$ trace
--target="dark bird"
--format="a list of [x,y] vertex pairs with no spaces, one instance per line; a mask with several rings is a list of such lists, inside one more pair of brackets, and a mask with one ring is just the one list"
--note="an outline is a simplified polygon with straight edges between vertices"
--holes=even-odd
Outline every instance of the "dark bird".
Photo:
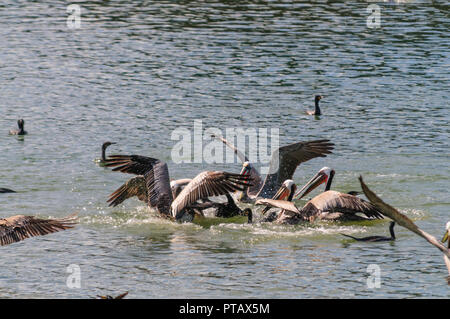
[[393,241],[396,239],[394,231],[395,222],[393,220],[390,224],[389,229],[391,237],[379,236],[370,236],[361,238],[357,238],[350,235],[342,234],[341,235],[351,238],[358,241],[378,242],[383,241]]
[[24,121],[23,119],[19,119],[17,123],[18,123],[19,130],[14,130],[14,129],[9,131],[9,134],[12,135],[26,135],[27,133],[24,129]]
[[316,95],[315,98],[315,110],[313,111],[306,111],[307,114],[310,115],[320,116],[322,114],[319,106],[319,102],[323,97],[320,95]]
[[106,159],[106,150],[110,145],[115,144],[117,143],[113,142],[110,142],[108,141],[102,144],[101,153],[101,157],[102,158],[94,160],[101,166],[104,166]]
[[191,207],[197,200],[214,196],[224,195],[237,190],[242,190],[249,182],[248,176],[220,171],[205,171],[200,173],[186,185],[176,198],[173,197],[167,164],[157,159],[138,155],[112,155],[106,161],[105,166],[110,167],[114,167],[113,171],[118,171],[131,174],[142,175],[145,179],[147,190],[147,202],[150,207],[154,207],[160,215],[179,221],[192,221],[194,216]]
[[15,191],[7,188],[0,188],[0,193],[16,193]]
[[109,295],[104,296],[100,295],[97,295],[98,299],[123,299],[128,293],[128,291],[124,293],[114,297]]
[[248,158],[233,145],[223,138],[212,136],[220,140],[234,151],[243,163],[241,174],[249,176],[252,180],[253,186],[247,187],[240,197],[238,201],[247,202],[253,202],[258,198],[272,198],[282,185],[284,181],[292,178],[298,166],[303,163],[317,157],[325,157],[333,152],[334,144],[327,140],[317,140],[305,142],[299,142],[283,146],[272,153],[270,164],[269,173],[263,181],[259,173],[253,165],[249,162]]
[[65,218],[59,219],[42,219],[31,216],[17,215],[2,219],[0,219],[0,245],[2,246],[21,241],[29,237],[46,235],[52,233],[68,229],[73,228],[76,223],[76,213]]

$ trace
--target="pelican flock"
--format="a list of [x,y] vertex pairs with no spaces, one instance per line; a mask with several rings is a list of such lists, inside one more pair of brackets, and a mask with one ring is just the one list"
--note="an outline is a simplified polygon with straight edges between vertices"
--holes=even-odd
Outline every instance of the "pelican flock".
[[[195,216],[206,218],[206,212],[216,218],[224,219],[236,216],[247,216],[247,223],[269,223],[294,225],[298,224],[307,225],[320,221],[333,222],[364,222],[383,219],[387,217],[391,219],[389,226],[390,237],[380,236],[355,237],[347,234],[342,235],[360,242],[387,242],[396,240],[394,229],[396,224],[406,228],[425,239],[443,253],[444,261],[449,273],[448,281],[450,285],[450,221],[446,225],[445,233],[441,242],[415,225],[409,218],[384,202],[359,178],[362,190],[367,200],[360,198],[361,191],[354,191],[345,193],[330,189],[336,172],[333,168],[325,167],[321,169],[299,190],[294,180],[294,175],[299,165],[317,158],[324,158],[333,153],[335,144],[328,139],[318,139],[297,142],[279,147],[271,155],[269,173],[263,178],[253,162],[234,145],[221,136],[211,135],[233,151],[242,163],[240,172],[233,172],[210,170],[199,172],[196,176],[170,180],[168,164],[157,158],[140,155],[106,155],[106,149],[115,142],[103,142],[101,157],[97,162],[113,171],[134,175],[111,193],[106,201],[110,207],[115,207],[134,197],[143,202],[160,217],[179,223],[194,222]],[[59,219],[43,219],[33,216],[17,215],[0,219],[0,246],[7,245],[35,236],[41,236],[73,228],[77,223],[77,216],[73,215]],[[302,204],[298,203],[322,184],[326,185],[319,194]],[[24,119],[18,121],[19,130],[10,130],[9,135],[24,135]],[[318,95],[315,98],[315,110],[307,113],[313,115],[322,115],[319,105],[322,96]],[[12,189],[0,188],[0,193],[16,193]],[[216,197],[225,198],[225,202],[212,199]],[[111,299],[111,296],[98,296],[104,299]],[[123,298],[128,292],[115,298]],[[253,213],[259,209],[259,216]]]

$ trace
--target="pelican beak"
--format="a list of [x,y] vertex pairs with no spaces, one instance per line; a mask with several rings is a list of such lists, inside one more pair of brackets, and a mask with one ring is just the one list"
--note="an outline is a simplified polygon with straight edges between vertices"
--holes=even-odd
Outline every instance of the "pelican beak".
[[444,243],[448,241],[449,239],[449,231],[447,230],[442,240],[442,243]]
[[322,172],[319,172],[301,189],[295,194],[295,198],[299,195],[304,191],[304,193],[297,199],[301,199],[309,193],[320,185],[327,182],[329,176]]
[[273,197],[273,199],[279,200],[283,200],[287,198],[289,196],[290,192],[290,190],[284,185],[282,185],[277,192]]

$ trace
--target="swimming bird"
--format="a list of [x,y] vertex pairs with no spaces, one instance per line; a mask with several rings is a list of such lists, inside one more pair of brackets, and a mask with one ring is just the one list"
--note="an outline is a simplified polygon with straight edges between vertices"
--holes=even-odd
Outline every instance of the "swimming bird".
[[[371,203],[379,209],[383,215],[387,216],[393,220],[398,224],[408,229],[419,236],[424,238],[426,240],[431,244],[440,250],[444,255],[444,260],[449,273],[447,280],[450,280],[450,241],[448,247],[445,246],[440,242],[433,236],[422,230],[413,222],[405,215],[401,213],[397,210],[383,201],[372,191],[368,187],[364,182],[362,176],[360,176],[359,180],[364,193]],[[446,233],[442,241],[448,240],[449,233],[450,227],[450,222],[448,222],[446,226]]]
[[[370,203],[354,195],[339,192],[330,190],[335,173],[333,169],[324,166],[302,189],[295,194],[295,197],[303,192],[303,194],[298,198],[300,199],[325,182],[326,184],[324,192],[316,196],[312,199],[303,207],[302,212],[308,216],[322,219],[333,220],[364,220],[376,218],[379,219],[383,219],[382,214]],[[355,214],[359,212],[364,214],[367,218]]]
[[7,188],[0,188],[0,193],[16,193],[15,191]]
[[361,238],[357,238],[350,235],[342,234],[341,235],[351,238],[358,241],[378,242],[383,241],[393,241],[396,239],[394,231],[395,222],[391,220],[390,224],[389,229],[391,237],[379,236],[370,236]]
[[307,114],[310,115],[320,116],[322,114],[319,106],[319,102],[323,97],[320,95],[316,95],[315,98],[315,110],[313,111],[306,111]]
[[20,130],[14,130],[14,129],[9,131],[9,134],[12,135],[24,135],[28,134],[24,129],[24,121],[23,119],[19,119],[17,122],[19,129]]
[[111,155],[106,161],[105,166],[110,167],[114,167],[112,171],[118,171],[131,174],[143,175],[146,181],[147,193],[147,202],[150,207],[155,207],[159,214],[165,217],[179,221],[192,221],[194,216],[191,207],[199,199],[222,195],[239,190],[243,190],[243,187],[248,184],[248,176],[220,171],[205,171],[200,173],[188,183],[175,199],[173,196],[170,184],[169,173],[167,164],[158,159],[137,155]]
[[110,145],[115,144],[117,143],[113,142],[110,142],[108,141],[102,144],[102,146],[101,151],[101,157],[102,158],[94,160],[101,166],[104,166],[104,164],[106,160],[106,150]]
[[0,219],[0,245],[2,246],[21,241],[29,237],[46,235],[52,233],[71,228],[73,228],[76,223],[76,213],[65,218],[59,219],[42,219],[31,216],[18,215]]
[[248,158],[233,145],[223,138],[213,135],[211,136],[221,141],[226,145],[232,149],[243,163],[241,174],[248,175],[252,180],[253,186],[246,187],[245,191],[239,196],[239,201],[244,202],[253,202],[258,198],[272,198],[279,189],[284,181],[292,178],[298,166],[303,163],[317,157],[325,157],[329,154],[331,154],[334,147],[333,143],[326,139],[303,142],[299,142],[283,146],[273,152],[270,163],[269,173],[263,181],[259,173],[252,163],[249,162]]

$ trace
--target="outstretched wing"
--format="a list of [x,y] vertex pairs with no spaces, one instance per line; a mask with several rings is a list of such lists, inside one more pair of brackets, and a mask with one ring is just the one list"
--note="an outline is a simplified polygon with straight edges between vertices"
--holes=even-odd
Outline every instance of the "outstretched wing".
[[105,167],[115,167],[111,170],[126,173],[138,175],[143,175],[153,168],[155,164],[162,161],[157,159],[144,156],[136,155],[110,155],[105,161]]
[[146,183],[148,195],[148,203],[150,207],[156,207],[160,214],[169,215],[170,213],[170,208],[173,201],[172,189],[171,189],[168,169],[167,164],[162,162],[157,162],[159,163],[154,164],[153,169],[147,172],[144,176]]
[[281,147],[272,154],[269,172],[264,181],[264,185],[258,195],[260,197],[267,198],[271,198],[279,188],[285,180],[292,178],[297,167],[302,163],[317,157],[325,157],[329,154],[331,154],[334,146],[328,139],[303,142],[299,142],[284,146]]
[[[439,242],[435,237],[429,234],[422,230],[410,219],[405,215],[386,203],[367,187],[363,180],[361,176],[359,178],[361,186],[365,194],[372,204],[376,206],[384,215],[389,217],[395,221],[400,225],[406,228],[427,240],[428,242],[436,247],[444,253],[447,258],[450,258],[450,250]],[[446,260],[447,267],[450,274],[450,263]]]
[[144,176],[139,175],[130,179],[121,186],[115,191],[111,194],[107,202],[109,202],[109,206],[113,206],[114,207],[120,204],[126,200],[132,197],[137,196],[140,201],[147,202],[147,188]]
[[267,207],[273,207],[282,209],[291,212],[299,214],[302,212],[298,210],[298,209],[293,202],[289,201],[281,200],[275,200],[271,199],[261,198],[262,199],[258,199],[255,203],[257,205],[263,205]]
[[[256,195],[260,189],[262,185],[262,179],[260,174],[256,168],[250,163],[249,168],[249,173],[250,177],[253,181],[253,186],[249,187],[248,192],[249,195]],[[243,163],[246,162],[250,162],[248,158],[232,144],[225,139],[225,138],[217,136],[213,134],[210,136],[221,141],[227,146],[234,151],[234,152]]]
[[182,211],[188,206],[196,202],[197,200],[214,196],[224,195],[230,192],[235,192],[237,189],[242,191],[247,184],[249,180],[247,175],[237,174],[219,171],[205,171],[200,173],[187,185],[185,187],[175,199],[172,204],[172,216],[178,219],[181,215]]
[[302,209],[302,214],[309,217],[311,216],[316,217],[317,214],[324,212],[339,212],[345,214],[351,214],[362,213],[371,218],[383,219],[383,216],[377,208],[373,204],[355,196],[334,191],[327,191],[318,195],[308,202]]
[[31,216],[18,215],[9,217],[4,219],[0,219],[0,245],[7,245],[12,243],[21,241],[29,237],[46,235],[52,233],[71,228],[73,228],[76,223],[76,213],[65,218],[59,219],[42,219]]

